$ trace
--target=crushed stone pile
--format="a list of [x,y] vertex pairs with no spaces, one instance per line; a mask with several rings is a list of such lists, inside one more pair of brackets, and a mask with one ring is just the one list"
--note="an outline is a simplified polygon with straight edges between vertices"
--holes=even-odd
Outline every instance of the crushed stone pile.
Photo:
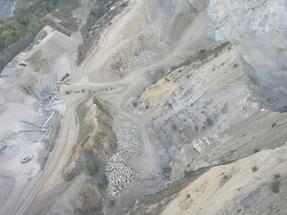
[[136,125],[135,125],[129,121],[123,120],[116,120],[114,125],[117,137],[118,149],[117,153],[114,154],[109,160],[106,166],[105,170],[108,182],[108,190],[113,196],[117,194],[129,185],[133,181],[137,174],[129,165],[129,161],[133,158],[138,155],[137,147],[138,141],[137,142],[138,136],[138,131]]

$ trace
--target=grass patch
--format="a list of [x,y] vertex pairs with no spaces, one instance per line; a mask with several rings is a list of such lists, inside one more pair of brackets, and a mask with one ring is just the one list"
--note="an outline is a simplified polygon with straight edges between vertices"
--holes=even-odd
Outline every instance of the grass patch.
[[212,56],[217,56],[226,48],[232,47],[232,44],[228,41],[226,41],[212,48],[208,49],[201,49],[198,54],[193,57],[194,56],[191,56],[178,64],[174,65],[170,67],[170,72],[172,72],[184,66],[185,66],[189,65],[195,61],[200,60],[198,61],[203,61],[209,57]]
[[231,43],[228,41],[226,41],[212,48],[207,50],[205,49],[201,49],[197,56],[196,57],[197,60],[203,61],[209,57],[213,55],[213,56],[217,56],[226,48],[231,47]]
[[91,175],[96,175],[97,171],[97,167],[96,163],[92,160],[86,160],[85,162],[87,170],[88,170]]
[[172,72],[178,69],[179,68],[183,67],[184,66],[189,65],[193,62],[192,58],[188,59],[187,59],[180,63],[176,65],[171,66],[170,71],[171,72]]
[[233,66],[233,68],[237,68],[239,66],[236,62]]

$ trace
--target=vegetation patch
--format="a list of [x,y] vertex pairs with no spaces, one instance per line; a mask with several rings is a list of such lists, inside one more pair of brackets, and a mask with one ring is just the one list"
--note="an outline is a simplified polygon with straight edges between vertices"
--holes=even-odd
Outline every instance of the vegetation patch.
[[53,12],[53,16],[54,15],[59,18],[66,20],[66,19],[70,19],[72,18],[71,13],[74,9],[80,6],[79,1],[80,0],[53,0],[58,2],[56,4],[56,8]]
[[91,175],[96,175],[97,171],[97,167],[95,162],[92,160],[87,160],[85,161],[86,167]]
[[222,179],[221,177],[220,182],[221,186],[222,186],[228,182],[229,180],[230,182],[230,180],[232,176],[233,175],[227,174],[223,174]]
[[191,56],[179,63],[170,67],[170,72],[172,72],[184,66],[187,66],[194,62],[199,60],[200,61],[202,62],[212,56],[217,57],[224,49],[232,47],[232,44],[228,41],[226,41],[222,43],[209,49],[201,49],[195,56]]
[[[86,172],[92,176],[99,176],[104,183],[104,177],[101,170],[104,168],[104,164],[116,147],[116,139],[113,132],[112,127],[113,123],[113,119],[111,115],[110,108],[107,103],[102,101],[94,96],[95,97],[90,97],[80,105],[79,105],[77,109],[77,113],[79,120],[80,128],[80,132],[78,142],[81,146],[81,159]],[[95,125],[95,119],[97,122]],[[102,185],[105,186],[105,183]]]
[[60,18],[64,17],[68,19],[72,18],[70,11],[78,6],[78,0],[22,0],[18,2],[14,11],[14,16],[4,21],[0,22],[0,71],[4,68],[6,64],[12,60],[17,54],[28,46],[32,42],[39,31],[47,24],[47,20],[43,18],[50,13],[60,17]]
[[271,188],[273,193],[278,193],[280,192],[280,188],[281,184],[280,179],[281,178],[280,174],[275,174],[273,177],[273,181],[271,183]]
[[280,185],[281,185],[279,180],[273,180],[271,184],[272,192],[275,193],[279,193],[280,191]]
[[[81,29],[83,37],[85,38],[88,36],[88,32],[92,29],[91,28],[95,26],[97,22],[103,15],[109,11],[111,6],[113,2],[117,1],[115,0],[112,1],[108,0],[98,0],[92,9],[87,20],[87,22],[85,26]],[[111,3],[109,3],[110,1]]]
[[274,180],[279,179],[281,177],[280,174],[276,174],[273,176]]
[[211,56],[215,56],[215,57],[219,55],[225,48],[228,48],[232,46],[232,44],[228,41],[226,41],[212,48],[207,50],[205,49],[200,50],[200,51],[195,58],[196,58],[196,60],[204,61],[206,59]]
[[259,169],[255,166],[253,166],[252,169],[253,172],[255,172]]
[[93,43],[97,43],[100,38],[101,34],[106,27],[111,24],[112,19],[118,14],[122,13],[121,12],[128,4],[127,2],[118,0],[97,0],[88,17],[86,25],[81,29],[82,34],[84,39],[84,43],[79,47],[78,52],[78,64],[80,64],[85,58],[90,48]]

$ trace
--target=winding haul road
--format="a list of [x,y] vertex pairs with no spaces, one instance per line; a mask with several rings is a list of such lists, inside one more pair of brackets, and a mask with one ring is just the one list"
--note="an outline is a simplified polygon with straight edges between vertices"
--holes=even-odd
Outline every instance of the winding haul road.
[[77,127],[75,124],[75,111],[77,106],[84,98],[78,99],[69,106],[65,113],[58,139],[55,146],[53,150],[50,154],[44,169],[39,175],[36,182],[33,186],[33,188],[26,197],[24,201],[21,205],[20,208],[16,208],[16,212],[12,209],[8,214],[18,214],[16,215],[24,214],[27,209],[45,185],[60,161],[63,153],[65,153],[64,149],[65,149],[66,144],[74,144],[77,139],[77,131],[75,130]]
[[[78,135],[79,126],[76,119],[76,110],[79,105],[86,100],[88,95],[79,94],[76,98],[73,95],[73,100],[66,103],[67,110],[65,111],[63,120],[61,124],[61,128],[53,150],[50,154],[44,169],[39,174],[35,179],[33,187],[27,195],[18,200],[19,207],[12,207],[7,214],[13,214],[20,215],[24,214],[32,203],[41,192],[49,183],[55,171],[59,171],[59,169],[63,168],[62,155],[69,152],[76,143]],[[91,90],[98,92],[103,95],[115,94],[114,108],[116,114],[129,120],[135,123],[142,135],[142,139],[146,148],[146,150],[153,158],[151,147],[152,146],[144,124],[139,117],[125,111],[121,107],[122,102],[124,101],[126,96],[132,88],[132,87],[127,84],[122,84],[128,82],[123,80],[119,82],[101,83],[77,83],[68,87],[71,89],[85,89],[86,91]],[[145,161],[150,163],[149,168],[155,164],[155,160],[149,158]]]
[[[67,88],[67,90],[80,91],[85,88],[85,94],[79,93],[69,97],[64,98],[62,102],[66,105],[66,111],[64,112],[63,119],[61,123],[61,128],[54,147],[50,154],[45,166],[34,179],[31,180],[20,194],[14,203],[8,205],[7,215],[18,215],[27,214],[27,211],[31,205],[39,196],[47,191],[55,182],[55,177],[65,165],[65,156],[68,157],[78,139],[79,128],[76,111],[78,106],[87,99],[89,90],[96,91],[100,95],[113,95],[113,100],[112,104],[116,114],[133,122],[137,127],[139,132],[141,133],[141,137],[144,144],[145,161],[147,169],[146,172],[150,171],[157,163],[156,157],[154,154],[153,148],[144,122],[140,117],[126,111],[122,108],[122,104],[134,89],[140,83],[143,76],[148,69],[149,68],[144,68],[128,75],[127,77],[118,81],[102,83],[82,82],[78,82],[74,83]],[[78,69],[74,61],[67,56],[69,61],[70,67],[72,71],[69,72],[72,74],[77,74],[80,76]],[[0,5],[3,0],[0,0]],[[68,53],[63,53],[64,55]]]

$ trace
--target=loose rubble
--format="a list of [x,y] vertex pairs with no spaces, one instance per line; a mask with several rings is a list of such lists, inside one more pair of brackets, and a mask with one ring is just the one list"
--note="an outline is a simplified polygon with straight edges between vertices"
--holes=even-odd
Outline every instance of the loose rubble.
[[134,66],[140,66],[138,65],[145,66],[154,63],[159,60],[161,59],[160,55],[150,50],[145,50],[141,52],[139,52],[141,53],[137,56],[131,58],[129,64],[130,65],[133,67]]
[[138,133],[136,125],[135,125],[129,121],[124,120],[116,120],[114,127],[117,134],[118,152],[113,155],[109,160],[106,166],[105,170],[108,181],[108,190],[113,196],[117,194],[124,189],[133,181],[137,174],[129,165],[130,160],[138,155],[138,146],[137,148],[138,143],[137,138],[138,140]]

